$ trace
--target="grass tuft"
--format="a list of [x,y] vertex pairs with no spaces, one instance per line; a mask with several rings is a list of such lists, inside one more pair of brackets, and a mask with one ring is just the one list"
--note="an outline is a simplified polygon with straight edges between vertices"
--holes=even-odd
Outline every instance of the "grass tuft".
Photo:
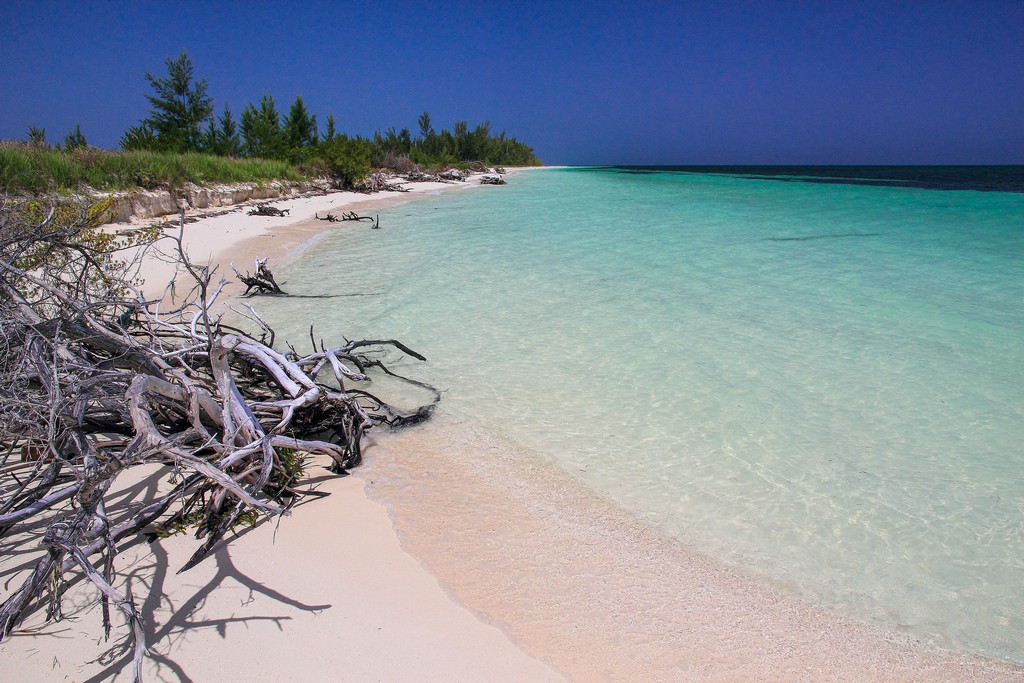
[[288,162],[257,159],[232,159],[197,153],[180,154],[167,152],[141,151],[111,152],[92,147],[79,148],[69,152],[59,148],[47,148],[15,142],[0,142],[0,190],[11,193],[24,192],[69,192],[78,190],[86,185],[101,191],[109,191],[178,186],[189,182],[198,184],[252,182],[280,180],[300,181],[306,178]]

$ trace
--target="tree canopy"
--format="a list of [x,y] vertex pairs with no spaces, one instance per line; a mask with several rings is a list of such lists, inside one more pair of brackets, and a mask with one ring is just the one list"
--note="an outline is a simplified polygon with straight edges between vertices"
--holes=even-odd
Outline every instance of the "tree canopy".
[[417,119],[419,136],[414,138],[409,129],[391,127],[368,138],[347,135],[338,130],[333,112],[327,115],[323,132],[319,131],[317,115],[310,111],[301,95],[297,95],[284,116],[272,94],[264,93],[257,104],[246,103],[237,123],[226,103],[220,118],[216,117],[205,79],[196,80],[193,64],[185,51],[175,59],[166,59],[167,77],[144,74],[155,94],[146,96],[153,108],[148,116],[125,132],[121,142],[123,149],[206,153],[220,156],[261,158],[289,162],[310,174],[326,173],[348,184],[358,182],[372,167],[403,167],[415,164],[437,167],[474,162],[497,165],[540,165],[531,147],[503,132],[494,136],[491,123],[487,121],[471,128],[466,120],[455,121],[452,130],[435,131],[429,112],[423,112]]
[[123,140],[128,140],[164,151],[182,152],[201,151],[204,141],[203,124],[212,119],[213,111],[212,99],[207,92],[207,83],[205,79],[196,81],[194,77],[194,67],[186,52],[182,52],[176,59],[169,58],[165,61],[167,77],[159,77],[147,72],[144,77],[154,90],[154,94],[146,96],[152,106],[151,114],[139,124],[149,130],[147,132],[130,129]]

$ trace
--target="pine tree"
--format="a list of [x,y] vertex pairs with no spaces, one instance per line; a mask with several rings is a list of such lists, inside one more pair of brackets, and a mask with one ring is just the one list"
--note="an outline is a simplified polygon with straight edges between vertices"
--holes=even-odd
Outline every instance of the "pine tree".
[[243,142],[242,146],[245,156],[273,159],[283,159],[287,157],[287,139],[281,127],[280,117],[273,97],[268,94],[262,97],[258,109],[249,103],[243,111],[240,121],[240,129]]
[[431,119],[428,112],[423,112],[418,118],[418,122],[420,130],[420,136],[424,141],[435,135],[435,132],[431,124]]
[[178,152],[197,151],[203,143],[202,125],[213,115],[212,99],[207,95],[207,80],[194,81],[194,68],[185,51],[176,60],[168,58],[165,62],[168,73],[167,78],[160,78],[146,72],[145,77],[156,93],[146,96],[153,108],[150,115],[144,121],[153,132],[157,146],[161,149]]
[[64,147],[65,151],[70,152],[76,149],[87,147],[87,141],[80,127],[80,124],[76,124],[75,129],[67,134],[64,139]]
[[315,144],[318,138],[315,114],[311,116],[303,101],[302,96],[298,95],[291,107],[284,125],[284,129],[289,149],[294,151]]
[[326,122],[326,130],[322,137],[322,141],[328,142],[334,139],[337,135],[336,128],[336,124],[333,113],[329,113]]
[[464,120],[455,121],[453,128],[454,146],[454,150],[455,157],[459,160],[464,160],[472,157],[472,152],[469,137],[469,132],[468,123]]
[[219,127],[217,131],[217,154],[221,156],[235,157],[240,156],[242,149],[242,141],[238,131],[238,128],[233,118],[232,113],[227,103],[225,104],[223,112],[219,119]]
[[159,147],[155,133],[152,127],[148,122],[144,120],[137,125],[126,130],[120,141],[121,148],[126,151],[139,150],[147,150],[158,149]]
[[208,121],[207,126],[203,133],[200,148],[202,152],[219,156],[219,136],[215,120],[211,117]]

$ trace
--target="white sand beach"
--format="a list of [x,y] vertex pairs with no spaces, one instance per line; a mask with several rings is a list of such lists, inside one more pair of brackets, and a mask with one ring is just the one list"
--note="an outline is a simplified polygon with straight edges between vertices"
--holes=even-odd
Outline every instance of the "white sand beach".
[[[269,258],[272,270],[288,259],[295,257],[315,239],[334,230],[351,229],[356,226],[367,227],[368,222],[331,222],[315,219],[318,213],[322,219],[329,213],[355,212],[360,215],[373,215],[375,210],[435,193],[478,187],[478,178],[460,183],[425,182],[407,185],[409,192],[385,191],[370,195],[351,191],[342,191],[321,195],[267,200],[200,212],[192,211],[186,214],[192,222],[185,222],[182,234],[185,251],[194,263],[218,268],[217,273],[229,280],[235,280],[230,267],[232,261],[241,272],[253,272],[255,258]],[[142,290],[148,296],[159,296],[176,273],[182,272],[177,263],[174,243],[168,238],[158,242],[159,250],[169,257],[159,258],[156,253],[149,253],[143,260],[140,273],[146,282]],[[248,216],[247,209],[257,203],[268,204],[287,212],[284,216]],[[179,219],[170,215],[162,221],[150,220],[138,221],[139,225],[165,223],[164,235],[170,237],[179,234]],[[109,224],[113,231],[127,228],[122,224]],[[230,286],[227,293],[241,291]]]
[[[130,584],[146,615],[151,654],[144,673],[146,680],[205,681],[223,680],[442,681],[565,681],[553,668],[523,653],[504,633],[457,603],[419,561],[401,547],[384,506],[365,497],[363,479],[323,476],[322,488],[332,495],[300,506],[284,519],[268,521],[242,534],[204,563],[182,575],[175,573],[195,549],[195,539],[175,536],[153,545],[137,542],[124,549],[119,564],[120,577]],[[362,213],[436,192],[476,187],[477,183],[416,183],[408,193],[384,192],[373,195],[345,192],[268,202],[290,213],[284,217],[248,216],[243,205],[184,225],[184,245],[191,259],[230,277],[229,261],[251,271],[253,257],[269,257],[273,266],[302,252],[299,247],[329,230],[367,227],[367,223],[317,221],[312,216],[341,210]],[[126,630],[115,629],[109,642],[104,641],[99,608],[92,587],[77,585],[64,597],[64,621],[46,624],[39,613],[0,646],[3,679],[15,681],[94,681],[131,679],[130,652],[125,651]],[[31,566],[36,549],[22,545],[17,537],[0,540],[0,575],[9,590]],[[159,296],[175,272],[171,264],[148,255],[141,266],[147,296]],[[147,489],[138,481],[123,494],[144,497]]]
[[[146,665],[147,680],[206,681],[738,681],[1024,681],[1024,671],[999,663],[956,653],[840,617],[756,583],[665,537],[590,493],[568,476],[509,451],[479,428],[451,418],[442,411],[436,421],[394,434],[370,435],[364,465],[340,480],[310,468],[329,498],[308,500],[283,519],[266,521],[243,533],[189,573],[175,574],[197,544],[191,537],[173,537],[151,545],[138,542],[124,549],[119,576],[130,584],[146,618],[152,656]],[[467,188],[463,185],[419,184],[412,193],[339,194],[271,202],[291,212],[284,218],[249,217],[242,210],[185,224],[185,243],[193,260],[250,269],[253,257],[268,257],[279,266],[324,232],[362,225],[311,220],[314,213],[344,209],[362,213],[432,192]],[[65,621],[46,625],[37,613],[22,632],[0,644],[3,679],[15,681],[78,681],[131,680],[124,628],[105,643],[92,591],[78,585],[65,597]],[[17,545],[17,539],[0,539],[0,571],[7,590],[29,566],[34,549]],[[146,266],[147,294],[159,295],[173,271],[150,261]],[[138,482],[120,495],[144,498],[148,489]]]
[[[141,542],[125,548],[118,566],[121,580],[129,584],[145,615],[151,652],[143,674],[147,681],[510,681],[564,681],[550,666],[524,654],[505,634],[454,601],[431,573],[400,545],[384,506],[366,499],[361,478],[327,480],[322,487],[332,495],[300,506],[281,520],[271,520],[245,532],[188,573],[175,574],[197,545],[189,536],[172,537],[151,545]],[[103,640],[100,611],[91,588],[78,585],[64,599],[65,621],[45,625],[39,614],[0,646],[3,678],[9,681],[131,681],[131,654],[118,613],[114,615],[115,630],[109,642]],[[3,545],[5,580],[11,562],[23,562],[25,550]],[[145,487],[138,486],[132,492],[144,496]]]

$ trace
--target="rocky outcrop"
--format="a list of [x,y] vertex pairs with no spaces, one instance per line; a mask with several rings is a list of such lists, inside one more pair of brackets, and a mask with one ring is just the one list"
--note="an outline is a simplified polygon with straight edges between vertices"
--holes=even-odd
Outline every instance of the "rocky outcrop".
[[[169,190],[142,190],[114,193],[114,216],[111,222],[126,223],[134,219],[149,219],[179,213],[181,209],[191,210],[231,206],[253,200],[274,199],[313,194],[321,194],[334,190],[328,181],[289,182],[285,181],[273,181],[266,183],[242,183],[226,185],[200,186],[190,184]],[[108,196],[97,192],[96,196]]]

